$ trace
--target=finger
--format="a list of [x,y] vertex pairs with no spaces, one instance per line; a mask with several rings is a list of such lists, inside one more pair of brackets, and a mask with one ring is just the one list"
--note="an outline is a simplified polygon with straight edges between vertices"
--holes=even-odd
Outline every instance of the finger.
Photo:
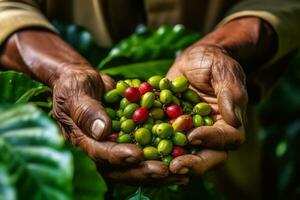
[[203,174],[209,170],[219,165],[225,161],[227,160],[227,153],[224,151],[206,150],[202,150],[195,155],[189,154],[180,156],[173,159],[171,163],[170,164],[170,171],[175,174],[183,174],[196,175],[198,176]]
[[232,150],[238,148],[245,140],[245,134],[244,129],[243,127],[237,128],[231,126],[221,119],[221,120],[216,121],[214,125],[212,126],[201,126],[192,130],[188,135],[188,139],[190,144],[193,145],[200,145],[204,147],[209,148],[224,150]]
[[64,137],[71,141],[72,145],[78,146],[85,151],[88,155],[90,157],[94,160],[100,160],[110,164],[117,165],[125,165],[137,163],[141,162],[143,159],[143,154],[142,150],[137,147],[136,145],[132,144],[119,144],[111,142],[99,142],[88,136],[83,133],[74,123],[70,117],[65,114],[60,115],[59,125],[63,133]]
[[113,87],[114,89],[116,84],[115,82],[112,78],[107,75],[103,73],[100,73],[102,80],[104,84],[104,86],[105,92],[106,92],[113,89]]
[[[245,117],[246,108],[248,101],[248,97],[245,85],[245,76],[243,71],[237,62],[235,66],[231,64],[232,69],[225,72],[223,68],[222,72],[217,71],[217,75],[213,75],[214,82],[217,82],[215,89],[218,101],[219,110],[224,120],[229,124],[233,126],[237,127],[244,123]],[[224,74],[221,76],[218,74]]]
[[187,184],[189,180],[188,176],[182,175],[169,175],[169,171],[168,166],[161,162],[152,160],[153,161],[146,161],[139,164],[139,165],[126,168],[113,168],[110,166],[104,167],[98,164],[98,169],[105,178],[110,180],[110,181],[129,184],[131,185],[154,186],[160,185],[177,184]]
[[70,111],[70,116],[73,120],[74,122],[84,133],[97,140],[102,140],[108,136],[110,134],[111,130],[111,120],[107,114],[106,113],[104,108],[99,101],[88,96],[82,96],[82,97],[74,99],[69,107]]

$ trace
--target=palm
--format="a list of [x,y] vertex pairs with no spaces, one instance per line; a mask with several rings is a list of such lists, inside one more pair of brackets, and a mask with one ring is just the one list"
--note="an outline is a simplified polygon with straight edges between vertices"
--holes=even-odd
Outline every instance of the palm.
[[170,166],[170,170],[174,173],[180,173],[180,169],[186,168],[189,169],[189,173],[200,174],[226,159],[226,152],[221,150],[227,150],[237,148],[244,140],[244,135],[242,123],[243,114],[245,110],[247,102],[247,95],[245,87],[245,79],[243,71],[238,63],[219,48],[211,46],[192,46],[186,50],[179,56],[174,64],[168,72],[167,77],[171,80],[179,76],[185,76],[189,81],[191,86],[199,95],[202,101],[209,103],[212,108],[212,112],[215,122],[213,126],[202,126],[191,131],[188,136],[190,144],[196,145],[200,145],[209,149],[198,152],[197,155],[186,155],[175,158]]

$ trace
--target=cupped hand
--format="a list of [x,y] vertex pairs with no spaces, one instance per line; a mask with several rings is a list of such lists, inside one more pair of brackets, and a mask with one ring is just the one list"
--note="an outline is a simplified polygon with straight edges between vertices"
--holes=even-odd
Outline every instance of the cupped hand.
[[72,67],[68,67],[64,74],[53,84],[53,114],[61,129],[65,138],[71,141],[71,143],[83,149],[94,161],[102,160],[110,164],[117,165],[122,165],[138,163],[143,159],[143,153],[136,145],[130,144],[118,144],[105,141],[105,139],[111,130],[111,121],[100,101],[105,90],[108,90],[114,87],[114,81],[109,77],[103,74],[100,74],[91,68],[87,67],[82,70],[72,69]]
[[193,155],[190,154],[177,157],[171,162],[170,167],[171,172],[175,174],[191,174],[200,175],[223,162],[227,159],[227,151],[238,148],[245,141],[245,134],[243,125],[245,122],[245,113],[248,100],[246,85],[245,75],[239,63],[232,58],[226,51],[217,46],[200,44],[195,44],[187,49],[178,57],[166,76],[171,80],[179,76],[184,76],[189,80],[192,89],[198,93],[202,101],[207,102],[212,108],[212,116],[215,122],[213,126],[201,126],[192,130],[188,135],[189,144],[194,145],[201,145],[205,150],[200,151]]

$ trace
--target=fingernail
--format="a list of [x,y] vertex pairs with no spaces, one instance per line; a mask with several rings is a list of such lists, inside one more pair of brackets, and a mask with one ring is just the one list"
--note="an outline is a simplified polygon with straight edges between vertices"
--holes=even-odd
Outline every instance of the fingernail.
[[127,158],[124,160],[128,163],[137,163],[138,161],[139,160],[134,157],[131,156]]
[[99,119],[98,119],[94,121],[91,127],[92,136],[97,139],[100,137],[104,129],[105,125],[103,121]]
[[185,167],[181,169],[176,173],[181,174],[185,174],[189,172],[189,169]]

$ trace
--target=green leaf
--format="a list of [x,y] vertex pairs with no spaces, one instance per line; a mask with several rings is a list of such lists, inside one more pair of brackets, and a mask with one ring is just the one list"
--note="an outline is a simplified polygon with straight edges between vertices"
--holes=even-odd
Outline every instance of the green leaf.
[[79,149],[73,147],[71,148],[74,159],[74,173],[75,175],[73,180],[74,192],[74,199],[77,200],[104,200],[104,196],[107,190],[106,184],[101,176],[97,171],[95,165],[95,164],[84,152]]
[[168,59],[164,60],[160,60],[145,62],[122,65],[103,70],[101,72],[105,73],[115,78],[124,78],[122,79],[131,78],[138,78],[143,79],[145,80],[154,75],[164,75],[168,70],[172,64],[173,63],[173,59]]
[[0,163],[0,200],[15,200],[16,198],[16,192],[11,180],[11,178],[7,169],[5,165],[2,164],[4,163]]
[[[71,199],[72,191],[72,186],[71,184],[73,172],[72,157],[68,151],[63,150],[64,141],[60,135],[56,126],[44,113],[32,105],[12,105],[0,106],[0,163],[7,168],[6,177],[9,177],[10,181],[13,185],[17,193],[17,199],[36,199],[34,200],[45,199],[66,200]],[[5,184],[4,179],[0,179],[0,185]]]
[[127,200],[150,200],[148,197],[143,194],[141,187],[139,187],[135,193],[127,198]]
[[4,72],[0,72],[0,104],[7,103],[22,103],[27,102],[34,97],[35,97],[43,93],[49,93],[51,89],[41,83],[32,79],[24,74],[12,71],[6,71]]

